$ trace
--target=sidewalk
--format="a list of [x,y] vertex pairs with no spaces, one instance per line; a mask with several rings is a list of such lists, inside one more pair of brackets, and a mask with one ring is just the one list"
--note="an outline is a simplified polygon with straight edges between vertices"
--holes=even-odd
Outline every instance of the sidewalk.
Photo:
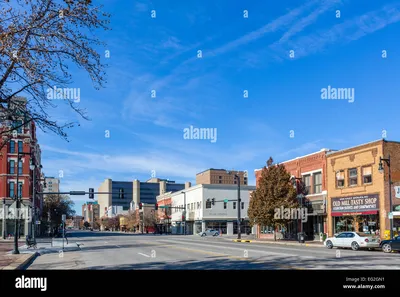
[[23,254],[20,248],[24,246],[24,242],[20,240],[19,243],[19,248],[20,254],[15,255],[11,254],[14,247],[14,240],[0,240],[0,270],[17,270],[21,269],[30,261],[35,257],[35,254]]
[[251,239],[255,237],[248,236],[247,238],[243,236],[241,240],[229,238],[228,239],[226,235],[225,239],[234,241],[234,242],[255,243],[260,244],[258,243],[265,244],[288,245],[291,246],[301,246],[312,247],[323,248],[325,247],[323,243],[324,242],[316,241],[307,241],[304,243],[300,243],[296,241],[292,240],[278,240],[274,241],[273,239]]

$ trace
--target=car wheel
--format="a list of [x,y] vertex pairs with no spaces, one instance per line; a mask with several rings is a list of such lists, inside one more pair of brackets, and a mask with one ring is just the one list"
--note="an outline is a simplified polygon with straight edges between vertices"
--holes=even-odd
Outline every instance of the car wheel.
[[355,251],[359,249],[359,246],[357,242],[352,242],[351,246],[352,250],[354,250]]
[[205,232],[204,234],[203,232],[201,236],[202,237],[206,236]]
[[386,253],[390,253],[392,250],[391,245],[388,243],[387,243],[382,246],[382,250]]
[[332,249],[333,248],[333,244],[330,240],[326,242],[326,246],[328,249]]
[[220,235],[218,233],[214,233],[214,237]]

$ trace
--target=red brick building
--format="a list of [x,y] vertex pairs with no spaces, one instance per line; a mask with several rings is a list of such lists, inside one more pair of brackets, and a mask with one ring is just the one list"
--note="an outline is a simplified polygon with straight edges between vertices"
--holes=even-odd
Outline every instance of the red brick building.
[[[17,190],[22,203],[21,208],[24,214],[24,219],[20,221],[20,236],[32,234],[33,230],[32,218],[34,213],[33,206],[35,206],[36,220],[40,219],[43,198],[37,195],[35,201],[32,200],[33,186],[33,174],[35,174],[35,188],[37,192],[42,192],[41,151],[36,136],[36,127],[34,122],[30,122],[22,127],[18,127],[22,121],[11,123],[0,123],[0,131],[10,130],[12,126],[17,128],[8,141],[6,135],[0,142],[0,148],[4,141],[8,142],[0,149],[0,204],[3,211],[10,207],[15,201],[17,194]],[[15,222],[13,219],[7,219],[3,221],[1,217],[0,229],[3,237],[6,234],[14,234]],[[18,152],[21,154],[18,162]],[[39,228],[35,228],[37,234]],[[16,188],[18,183],[19,189]]]
[[[327,228],[326,203],[327,199],[326,178],[326,154],[332,150],[322,149],[321,151],[286,161],[281,163],[292,176],[298,179],[301,179],[306,187],[308,194],[302,200],[303,206],[308,208],[307,222],[303,222],[303,232],[305,232],[308,240],[320,240],[320,233],[327,233]],[[257,226],[257,234],[258,238],[273,238],[273,233],[271,227],[265,226]],[[299,220],[289,224],[287,232],[294,234],[301,230],[301,221]],[[262,169],[255,170],[256,186],[258,186],[261,175]]]

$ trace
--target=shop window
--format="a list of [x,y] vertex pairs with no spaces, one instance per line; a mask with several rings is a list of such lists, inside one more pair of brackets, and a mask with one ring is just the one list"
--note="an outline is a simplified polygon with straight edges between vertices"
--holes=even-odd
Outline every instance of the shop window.
[[224,202],[224,209],[227,209],[227,204],[228,203]]
[[233,209],[236,209],[236,202],[233,202]]
[[368,184],[372,183],[372,166],[366,166],[368,167],[363,167],[362,170],[362,174],[363,176],[362,181],[363,179],[363,184]]
[[345,182],[344,176],[344,172],[343,170],[336,172],[336,182],[337,188],[340,188],[344,187],[344,180]]
[[244,202],[241,202],[241,209],[244,209]]
[[349,169],[349,186],[356,186],[357,184],[357,168],[351,168],[353,169]]
[[312,193],[317,194],[322,192],[322,173],[320,172],[318,173],[313,174],[313,178],[314,192]]

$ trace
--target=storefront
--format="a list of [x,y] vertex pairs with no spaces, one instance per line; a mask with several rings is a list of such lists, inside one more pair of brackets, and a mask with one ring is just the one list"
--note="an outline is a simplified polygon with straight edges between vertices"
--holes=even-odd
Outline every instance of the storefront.
[[352,196],[331,198],[331,214],[332,218],[333,234],[335,234],[346,231],[362,232],[368,234],[380,234],[379,209],[379,194],[373,194],[369,195]]

